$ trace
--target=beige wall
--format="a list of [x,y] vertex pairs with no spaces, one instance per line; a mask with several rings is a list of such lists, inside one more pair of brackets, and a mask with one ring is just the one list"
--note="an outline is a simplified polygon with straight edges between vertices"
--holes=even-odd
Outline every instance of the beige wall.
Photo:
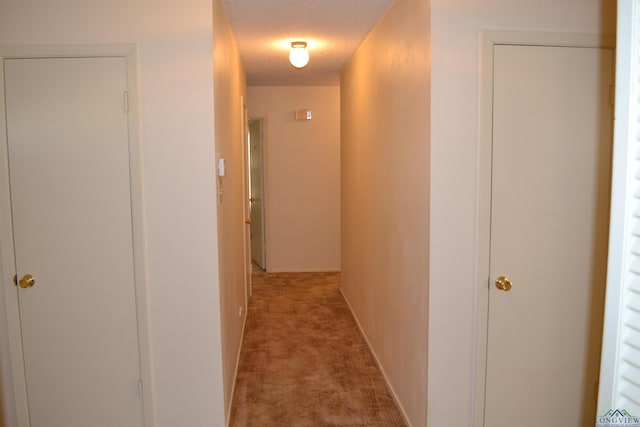
[[[267,267],[269,271],[340,271],[340,87],[278,86],[248,86],[248,104],[250,117],[265,116],[265,177],[266,247]],[[294,113],[298,109],[312,109],[312,120],[296,121]]]
[[[243,101],[246,96],[245,72],[221,0],[213,0],[214,32],[214,51],[215,125],[216,157],[225,159],[226,176],[218,178],[218,190],[222,190],[222,197],[218,201],[218,223],[220,275],[220,303],[222,335],[222,351],[225,412],[229,413],[229,405],[234,382],[246,311],[245,302],[244,227],[244,144]],[[238,312],[242,306],[244,315],[239,316]]]
[[343,290],[373,350],[410,422],[415,426],[424,426],[426,421],[427,361],[427,321],[429,258],[429,172],[430,92],[429,79],[430,65],[429,2],[422,0],[398,0],[375,27],[344,69],[341,76],[342,116],[342,208]]
[[[156,0],[116,1],[35,0],[29,1],[3,0],[0,15],[0,44],[48,44],[137,43],[139,97],[131,114],[140,120],[139,134],[143,152],[144,214],[149,318],[151,338],[153,384],[146,384],[146,390],[154,392],[157,427],[192,426],[223,426],[224,421],[219,298],[217,216],[215,191],[213,83],[212,4],[211,0]],[[0,350],[6,357],[6,347]]]
[[428,423],[429,427],[472,426],[474,404],[482,405],[481,393],[474,401],[476,346],[476,312],[488,308],[476,304],[478,295],[486,291],[486,282],[480,283],[478,279],[478,253],[485,249],[478,246],[479,173],[478,169],[480,129],[479,121],[481,53],[481,31],[485,29],[591,33],[614,32],[614,0],[564,0],[560,1],[518,0],[431,0],[432,28],[431,217],[429,315],[429,380]]

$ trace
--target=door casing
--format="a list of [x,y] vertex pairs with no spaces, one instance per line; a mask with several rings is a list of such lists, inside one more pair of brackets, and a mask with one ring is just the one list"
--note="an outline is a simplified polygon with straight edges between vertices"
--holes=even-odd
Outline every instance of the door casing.
[[[125,57],[127,62],[129,115],[129,165],[130,173],[135,291],[141,375],[144,388],[143,401],[145,426],[154,426],[153,384],[150,359],[151,355],[146,268],[146,253],[144,243],[144,228],[142,182],[142,154],[139,135],[137,72],[137,50],[134,44],[114,44],[110,45],[92,45],[0,46],[0,61],[9,58],[101,57],[110,56]],[[10,379],[2,378],[1,390],[5,416],[10,425],[29,427],[28,407],[18,307],[18,297],[13,283],[14,265],[13,232],[10,220],[2,220],[0,224],[0,302],[6,314],[0,317],[0,341],[9,345],[0,347],[0,358],[2,365],[10,368]],[[7,147],[6,119],[4,85],[0,85],[0,218],[11,219],[9,177],[9,163]],[[0,79],[4,80],[3,70],[0,66]]]
[[477,254],[476,314],[475,343],[476,353],[474,370],[473,409],[473,425],[479,427],[484,426],[484,417],[488,332],[489,288],[491,278],[489,277],[490,257],[491,184],[493,125],[493,46],[498,45],[517,45],[571,47],[614,48],[615,42],[614,37],[595,34],[551,33],[500,31],[488,30],[482,32],[481,71],[479,126],[480,137],[478,153],[478,177]]

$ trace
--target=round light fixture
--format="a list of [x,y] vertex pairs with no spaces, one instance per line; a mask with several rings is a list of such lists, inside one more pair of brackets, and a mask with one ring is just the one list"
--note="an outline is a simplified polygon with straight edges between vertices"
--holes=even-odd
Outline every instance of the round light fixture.
[[309,54],[306,49],[307,43],[303,41],[295,41],[291,43],[291,50],[289,56],[290,63],[297,68],[304,68],[308,64],[309,60]]

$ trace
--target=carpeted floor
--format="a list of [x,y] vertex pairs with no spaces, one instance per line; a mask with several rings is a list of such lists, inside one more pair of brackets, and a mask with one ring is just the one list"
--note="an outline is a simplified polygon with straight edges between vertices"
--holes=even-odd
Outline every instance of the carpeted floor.
[[232,427],[249,426],[293,426],[297,427],[336,426],[406,426],[392,398],[360,332],[339,290],[340,273],[293,273],[265,274],[258,271],[253,275],[253,295],[251,299],[235,389],[230,423]]

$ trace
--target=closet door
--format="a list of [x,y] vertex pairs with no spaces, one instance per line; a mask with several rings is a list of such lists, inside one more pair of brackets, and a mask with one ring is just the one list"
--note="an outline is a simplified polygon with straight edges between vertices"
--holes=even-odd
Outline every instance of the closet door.
[[143,426],[134,278],[127,113],[123,101],[127,86],[127,59],[119,57],[4,59],[4,66],[10,187],[16,278],[30,423],[31,427],[105,426]]
[[611,49],[538,46],[496,45],[494,49],[494,68],[490,280],[485,427],[542,427],[593,426],[605,287],[609,206],[611,131],[610,87],[612,83],[613,55]]

